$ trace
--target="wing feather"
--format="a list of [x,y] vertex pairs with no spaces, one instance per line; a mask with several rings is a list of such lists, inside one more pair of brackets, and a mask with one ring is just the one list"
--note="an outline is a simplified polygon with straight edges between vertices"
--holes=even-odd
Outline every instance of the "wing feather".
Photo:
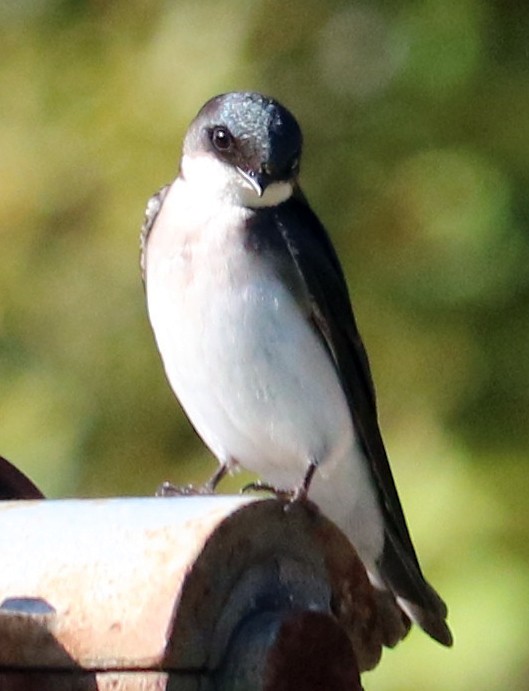
[[331,242],[323,226],[302,197],[298,196],[271,210],[275,224],[296,267],[309,293],[312,309],[312,317],[333,358],[345,392],[353,421],[365,454],[369,461],[387,522],[392,527],[420,573],[420,569],[400,502],[380,431],[378,421],[375,390],[367,355],[356,324],[343,271]]
[[142,278],[145,282],[146,260],[146,250],[148,238],[163,204],[163,203],[171,185],[165,185],[155,194],[151,197],[147,203],[144,219],[140,235],[140,265]]

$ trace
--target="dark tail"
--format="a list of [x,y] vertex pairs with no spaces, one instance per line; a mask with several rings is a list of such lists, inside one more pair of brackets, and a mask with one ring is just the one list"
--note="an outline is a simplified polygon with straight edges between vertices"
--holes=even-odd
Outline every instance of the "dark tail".
[[410,557],[397,538],[386,530],[384,548],[381,561],[379,565],[381,574],[402,610],[431,637],[443,645],[452,646],[453,638],[450,630],[446,622],[447,614],[447,608],[444,602],[433,588],[428,584],[415,560]]

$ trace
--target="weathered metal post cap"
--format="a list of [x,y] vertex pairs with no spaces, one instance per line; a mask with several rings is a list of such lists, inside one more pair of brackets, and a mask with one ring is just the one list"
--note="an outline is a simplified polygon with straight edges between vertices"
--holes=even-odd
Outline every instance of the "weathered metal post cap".
[[295,689],[338,691],[360,689],[359,670],[375,665],[381,650],[373,593],[361,563],[346,538],[310,504],[244,497],[218,496],[204,497],[0,502],[0,687],[2,691],[82,689],[212,691],[216,689],[244,691],[287,691]]

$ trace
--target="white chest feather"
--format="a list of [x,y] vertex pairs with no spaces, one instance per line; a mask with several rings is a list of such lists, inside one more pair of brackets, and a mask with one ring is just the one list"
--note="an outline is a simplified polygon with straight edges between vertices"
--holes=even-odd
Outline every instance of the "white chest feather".
[[[290,291],[278,278],[269,260],[245,246],[245,220],[250,212],[241,206],[225,204],[198,205],[184,182],[178,179],[169,192],[148,243],[146,281],[149,314],[170,384],[197,431],[221,462],[233,459],[275,485],[291,488],[299,485],[311,460],[321,464],[310,494],[323,506],[341,507],[345,522],[352,520],[354,511],[362,523],[376,507],[364,464],[358,457],[350,413],[335,367],[314,328]],[[371,529],[366,541],[372,543]]]
[[221,205],[207,209],[190,203],[185,183],[178,181],[169,193],[150,240],[147,258],[147,290],[149,310],[159,348],[172,386],[197,429],[218,456],[233,455],[244,465],[259,464],[259,456],[276,457],[282,453],[296,459],[301,470],[311,459],[323,461],[332,456],[340,446],[351,442],[352,429],[344,396],[332,363],[312,326],[288,289],[277,277],[270,262],[246,247],[245,220],[249,212],[241,206]]

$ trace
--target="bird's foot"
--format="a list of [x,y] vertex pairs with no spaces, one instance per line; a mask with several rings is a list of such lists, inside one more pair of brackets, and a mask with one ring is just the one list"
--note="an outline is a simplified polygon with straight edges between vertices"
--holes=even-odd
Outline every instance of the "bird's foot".
[[176,486],[166,481],[157,487],[155,496],[160,497],[189,496],[206,496],[214,493],[214,489],[210,485],[208,481],[203,485],[196,486],[191,484],[180,486]]
[[176,486],[166,481],[159,486],[156,491],[156,496],[162,497],[175,496],[204,496],[213,495],[218,484],[235,464],[235,461],[231,460],[220,465],[212,476],[202,485],[196,486],[191,484],[182,486]]
[[263,491],[271,493],[277,498],[288,503],[301,502],[307,500],[310,486],[315,472],[317,468],[316,462],[311,462],[301,484],[296,488],[292,490],[287,490],[278,488],[270,484],[259,481],[250,483],[241,489],[241,493],[245,493],[249,491]]
[[276,487],[270,484],[259,481],[255,481],[246,485],[240,490],[241,494],[244,494],[251,491],[260,492],[267,492],[272,494],[279,499],[286,502],[291,502],[294,498],[295,491],[282,489]]

